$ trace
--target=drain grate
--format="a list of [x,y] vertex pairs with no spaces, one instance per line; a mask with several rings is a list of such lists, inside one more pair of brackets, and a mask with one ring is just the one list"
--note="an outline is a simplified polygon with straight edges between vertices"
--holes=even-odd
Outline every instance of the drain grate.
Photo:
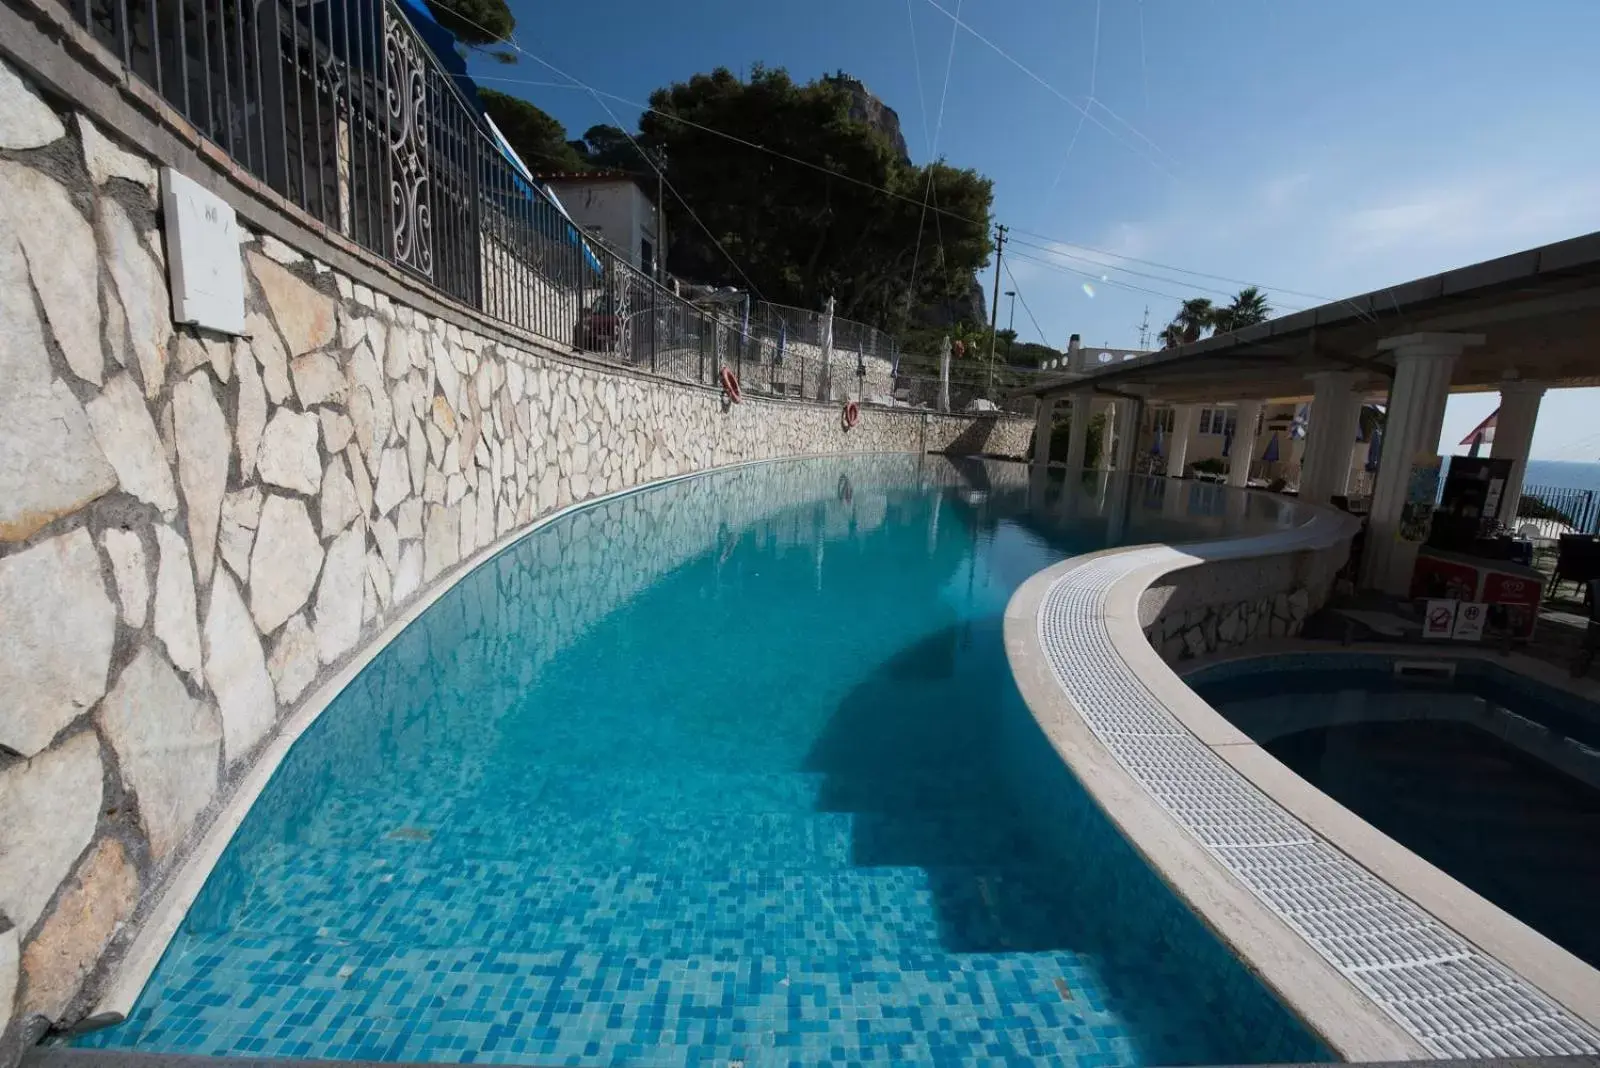
[[1142,787],[1237,879],[1432,1053],[1441,1057],[1508,1057],[1600,1053],[1600,1036],[1530,984],[1456,934],[1319,837],[1193,736],[1123,665],[1112,644],[1103,609],[1111,585],[1144,566],[1181,559],[1173,549],[1154,547],[1091,560],[1061,576],[1046,594],[1038,616],[1039,637],[1057,681],[1096,736]]

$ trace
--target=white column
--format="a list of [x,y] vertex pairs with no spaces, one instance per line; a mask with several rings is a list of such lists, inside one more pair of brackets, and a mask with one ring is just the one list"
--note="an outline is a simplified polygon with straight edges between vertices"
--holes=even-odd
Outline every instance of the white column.
[[1359,427],[1362,397],[1354,388],[1356,377],[1352,372],[1320,372],[1310,376],[1314,390],[1299,487],[1299,499],[1322,505],[1332,497],[1346,493],[1352,449]]
[[1506,378],[1500,388],[1501,400],[1490,454],[1496,459],[1509,458],[1513,460],[1511,473],[1504,489],[1500,514],[1502,523],[1515,529],[1518,502],[1521,496],[1532,439],[1542,398],[1548,387],[1543,383]]
[[1174,410],[1174,425],[1166,443],[1167,449],[1167,461],[1166,472],[1169,477],[1180,478],[1184,472],[1189,443],[1195,431],[1200,409],[1199,405],[1178,405]]
[[1040,398],[1037,405],[1034,432],[1034,465],[1042,467],[1048,464],[1051,441],[1055,402],[1054,398]]
[[1105,406],[1101,434],[1101,445],[1096,469],[1103,471],[1112,470],[1115,452],[1115,429],[1119,404],[1112,402]]
[[1088,426],[1092,416],[1092,407],[1093,395],[1088,391],[1076,391],[1071,394],[1070,409],[1069,444],[1067,459],[1067,466],[1070,470],[1079,471],[1084,467],[1085,463]]
[[1436,456],[1454,364],[1463,348],[1482,343],[1482,335],[1418,333],[1380,340],[1378,350],[1394,352],[1395,372],[1385,424],[1380,465],[1376,479],[1363,552],[1362,586],[1397,596],[1407,595],[1419,544],[1398,537],[1413,462]]
[[1260,400],[1242,401],[1237,404],[1237,419],[1235,431],[1229,451],[1229,463],[1226,484],[1238,488],[1246,487],[1257,441],[1257,427],[1260,420],[1263,404]]

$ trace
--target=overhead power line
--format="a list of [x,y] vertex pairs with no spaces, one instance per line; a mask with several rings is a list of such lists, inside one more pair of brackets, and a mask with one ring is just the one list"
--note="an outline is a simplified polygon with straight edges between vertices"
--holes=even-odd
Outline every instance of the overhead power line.
[[[930,200],[933,194],[935,170],[933,161],[937,156],[938,143],[942,134],[942,125],[958,35],[956,28],[952,27],[946,65],[935,126],[929,148],[930,159],[917,231],[913,260],[905,296],[905,314],[909,316],[920,260],[920,252]],[[943,263],[942,232],[940,242],[940,258]],[[957,0],[958,13],[961,0]],[[919,71],[919,96],[920,100],[920,75]],[[914,26],[913,22],[913,42],[914,46]]]
[[[1191,277],[1218,281],[1238,286],[1255,286],[1273,293],[1301,297],[1331,304],[1338,299],[1300,291],[1262,281],[1254,281],[1204,272],[1097,248],[1073,242],[1059,241],[1031,231],[1017,228],[1017,232],[1049,242],[1043,245],[1016,239],[1017,243],[1045,252],[1061,255],[1076,255],[1060,251],[1062,246],[1094,255],[1156,268]],[[1134,274],[1139,273],[1112,263],[1092,261],[1104,268]],[[1216,288],[1185,283],[1201,289],[1209,288],[1214,292],[1222,292]]]
[[[1093,98],[1087,106],[1079,104],[997,44],[962,20],[935,0],[924,1],[950,19],[957,25],[1060,100],[1102,129],[1115,141],[1142,158],[1167,176],[1177,180],[1177,175],[1161,162],[1143,151],[1136,144],[1131,144],[1111,128],[1103,123],[1092,114]],[[1154,147],[1154,142],[1140,133],[1139,138]],[[1162,156],[1172,157],[1158,148]]]
[[[473,81],[568,89],[581,89],[625,104],[746,147],[876,192],[882,195],[921,207],[922,201],[817,163],[792,156],[780,151],[626,97],[577,84],[542,81],[491,75],[475,76]],[[1243,286],[1254,285],[1274,293],[1301,297],[1332,304],[1338,299],[1281,286],[1265,281],[1251,281],[1114,252],[1021,227],[1011,227],[1012,235],[1021,234],[1051,243],[1044,246],[1012,237],[1012,241],[1048,252],[1056,252],[1061,247],[1194,277]],[[928,210],[935,215],[986,228],[987,223],[930,203]],[[1125,270],[1113,264],[1100,263],[1106,270]]]
[[1125,282],[1119,279],[1066,266],[1057,262],[1027,255],[1013,250],[1012,258],[1042,266],[1067,274],[1082,278],[1093,283],[1109,285],[1114,287],[1156,296],[1175,303],[1181,303],[1186,297]]
[[[660,109],[627,97],[597,89],[567,74],[508,39],[503,40],[518,51],[558,74],[570,80],[564,83],[490,75],[477,76],[475,81],[522,85],[584,91],[596,99],[620,129],[622,125],[613,111],[597,98],[605,98],[639,108],[643,112],[654,113],[667,119],[789,162],[874,191],[881,195],[926,208],[937,217],[946,217],[987,229],[987,223],[938,206],[925,200],[919,200],[820,164],[799,158],[769,147]],[[1240,286],[1257,286],[1273,293],[1300,297],[1325,303],[1334,303],[1339,299],[1274,284],[1263,280],[1246,280],[1119,253],[1063,239],[1050,234],[1014,226],[1011,233],[1029,236],[1051,243],[1050,246],[1039,246],[1013,238],[1016,242],[1048,252],[1059,253],[1059,245],[1097,256],[1148,266],[1192,277],[1219,281]],[[705,225],[670,184],[664,182],[695,221],[708,235],[748,283],[748,278]],[[998,47],[964,23],[958,24],[988,46],[999,51]],[[1112,263],[1098,263],[1105,270],[1131,272]],[[932,0],[924,0],[954,20],[955,16]],[[1028,69],[1012,59],[1013,64],[1037,79]],[[1125,121],[1101,104],[1102,108],[1125,125]],[[1152,290],[1131,287],[1139,291],[1165,296]],[[444,0],[440,0],[441,5],[453,11]],[[1104,126],[1090,116],[1085,116],[1100,125]],[[465,16],[460,16],[471,24],[471,20]],[[653,167],[655,162],[646,157]],[[1371,317],[1363,312],[1363,317]]]
[[[1069,164],[1073,152],[1081,134],[1088,113],[1086,109],[1079,114],[1078,121],[1047,194],[1047,199],[1053,196]],[[1096,92],[1102,0],[1096,0],[1095,24],[1091,60],[1089,87],[1089,99],[1092,105]]]
[[[1235,292],[1218,287],[1188,282],[1183,280],[1122,267],[1049,247],[1016,239],[1015,243],[1024,247],[1042,252],[1048,255],[1073,261],[1104,271],[1108,270],[1132,276],[1175,285],[1180,285],[1231,298]],[[1279,310],[1290,312],[1303,310],[1296,306],[1282,306]]]
[[906,0],[909,34],[915,74],[920,119],[924,136],[924,147],[932,157],[932,141],[927,121],[927,113],[916,33],[913,0]]
[[1011,282],[1013,292],[1015,292],[1036,332],[1045,346],[1049,347],[1048,339],[1031,310],[1022,292],[1022,288],[1015,278],[1010,266],[1006,263],[1005,268],[1007,276]]

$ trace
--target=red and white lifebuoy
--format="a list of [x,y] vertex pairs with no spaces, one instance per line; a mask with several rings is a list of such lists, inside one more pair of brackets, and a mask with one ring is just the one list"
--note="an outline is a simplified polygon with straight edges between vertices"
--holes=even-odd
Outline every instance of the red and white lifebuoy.
[[730,401],[735,404],[742,403],[742,397],[738,377],[731,368],[723,366],[720,373],[720,381],[724,392]]
[[860,416],[859,405],[854,401],[849,401],[844,406],[842,414],[842,426],[847,430],[856,426],[859,422]]

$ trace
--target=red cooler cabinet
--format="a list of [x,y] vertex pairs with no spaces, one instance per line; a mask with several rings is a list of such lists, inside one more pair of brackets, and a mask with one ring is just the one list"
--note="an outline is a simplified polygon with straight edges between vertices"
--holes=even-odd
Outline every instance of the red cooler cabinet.
[[1418,553],[1410,590],[1412,599],[1442,599],[1483,602],[1489,605],[1484,637],[1507,637],[1524,641],[1532,638],[1542,592],[1543,576],[1535,570],[1504,561],[1481,559],[1424,547]]

